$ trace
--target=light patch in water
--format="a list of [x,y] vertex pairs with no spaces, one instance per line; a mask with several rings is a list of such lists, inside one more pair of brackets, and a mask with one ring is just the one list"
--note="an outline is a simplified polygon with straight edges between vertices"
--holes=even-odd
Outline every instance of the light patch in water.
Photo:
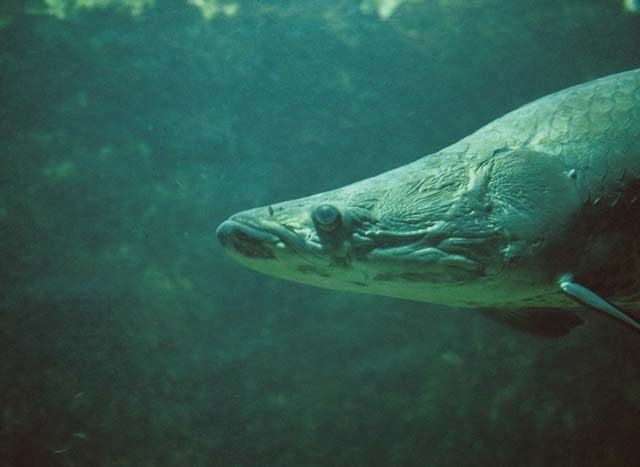
[[640,13],[640,0],[624,0],[623,2],[625,10],[632,13]]
[[76,164],[72,161],[63,161],[59,162],[53,163],[43,169],[42,172],[44,176],[56,179],[61,179],[66,178],[73,175],[76,171]]
[[366,13],[375,12],[381,20],[386,20],[392,16],[395,11],[404,3],[412,2],[417,0],[364,0],[360,5],[360,10]]

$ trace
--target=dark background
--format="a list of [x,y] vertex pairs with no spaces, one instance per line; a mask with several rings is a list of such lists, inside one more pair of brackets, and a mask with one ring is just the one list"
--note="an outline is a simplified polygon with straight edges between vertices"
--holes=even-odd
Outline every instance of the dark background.
[[45,3],[4,0],[0,12],[0,466],[635,466],[640,458],[640,340],[621,326],[587,313],[588,323],[566,339],[548,340],[520,334],[478,317],[474,312],[312,288],[257,275],[227,259],[213,237],[216,226],[235,211],[327,190],[400,166],[451,143],[519,105],[572,84],[640,66],[640,16],[624,13],[621,1],[449,0],[404,2],[387,18],[380,17],[372,0],[237,0],[235,13],[206,19],[196,7],[179,0],[159,0],[137,12],[134,0],[113,1],[104,7],[77,8],[72,0],[51,0],[56,16],[44,13]]

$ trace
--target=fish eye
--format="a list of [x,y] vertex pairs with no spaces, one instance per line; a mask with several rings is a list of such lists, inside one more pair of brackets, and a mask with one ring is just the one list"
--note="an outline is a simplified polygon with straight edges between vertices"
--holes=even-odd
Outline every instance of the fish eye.
[[316,227],[320,230],[327,232],[333,231],[339,227],[341,223],[341,218],[340,211],[335,206],[327,204],[320,204],[312,211],[312,219]]

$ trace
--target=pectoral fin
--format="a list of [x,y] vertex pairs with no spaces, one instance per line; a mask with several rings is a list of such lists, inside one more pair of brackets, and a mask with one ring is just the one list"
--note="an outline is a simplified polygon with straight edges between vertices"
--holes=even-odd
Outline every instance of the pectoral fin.
[[582,319],[574,313],[563,309],[555,308],[523,308],[519,309],[481,309],[482,314],[493,320],[497,321],[518,330],[537,336],[552,338],[557,338],[566,335],[575,327],[583,323]]
[[578,302],[594,310],[602,313],[609,317],[613,318],[631,328],[637,332],[640,332],[640,323],[630,315],[611,304],[598,295],[587,288],[573,281],[570,276],[566,276],[559,281],[559,285],[562,291],[567,295]]

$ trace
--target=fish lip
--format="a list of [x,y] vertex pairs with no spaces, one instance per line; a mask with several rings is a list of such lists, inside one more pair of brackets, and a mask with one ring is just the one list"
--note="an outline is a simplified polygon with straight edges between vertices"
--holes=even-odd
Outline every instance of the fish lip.
[[231,218],[231,219],[225,221],[216,229],[216,235],[221,244],[225,246],[232,240],[234,236],[243,235],[249,240],[256,242],[277,243],[281,239],[276,235],[272,234],[266,230],[257,228],[249,224]]
[[245,256],[255,258],[276,259],[275,252],[285,250],[289,247],[294,250],[301,241],[296,234],[277,222],[261,218],[253,218],[240,215],[236,215],[220,224],[216,231],[216,236],[218,240],[225,248],[233,250]]

